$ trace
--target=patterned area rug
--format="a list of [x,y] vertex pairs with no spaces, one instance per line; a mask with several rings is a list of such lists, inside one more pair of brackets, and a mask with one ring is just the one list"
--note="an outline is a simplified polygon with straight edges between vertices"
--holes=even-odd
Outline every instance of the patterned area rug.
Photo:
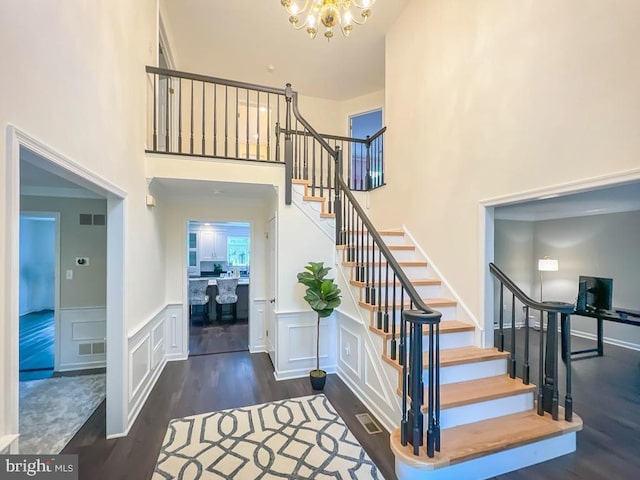
[[20,435],[19,442],[20,454],[58,454],[93,413],[106,396],[106,382],[105,373],[96,375],[83,375],[71,377],[60,377],[30,381],[20,383],[19,426]]
[[187,480],[198,479],[209,480],[236,479],[240,480],[269,479],[382,479],[375,466],[324,395],[311,396],[210,413],[172,420],[169,425],[152,480],[172,479]]

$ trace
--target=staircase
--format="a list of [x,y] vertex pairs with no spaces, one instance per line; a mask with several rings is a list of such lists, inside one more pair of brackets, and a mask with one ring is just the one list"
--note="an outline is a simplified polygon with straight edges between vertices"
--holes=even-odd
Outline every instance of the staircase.
[[[149,152],[251,162],[256,161],[284,167],[284,205],[296,204],[321,227],[321,231],[335,242],[339,266],[358,304],[354,307],[369,329],[362,328],[379,354],[379,367],[387,377],[381,388],[391,387],[384,398],[396,400],[390,407],[400,427],[392,431],[390,438],[398,479],[484,479],[569,453],[576,449],[576,432],[582,428],[582,421],[572,411],[570,354],[570,315],[574,307],[566,304],[537,303],[528,297],[493,264],[488,267],[500,283],[500,306],[505,288],[513,295],[511,325],[515,325],[516,297],[526,309],[523,380],[516,378],[516,335],[512,327],[510,353],[504,349],[504,311],[500,312],[498,348],[481,348],[478,328],[404,231],[376,231],[351,190],[370,191],[384,186],[384,135],[386,127],[364,140],[317,133],[298,111],[297,93],[288,85],[283,89],[148,67],[153,114],[148,125]],[[529,309],[540,311],[541,324],[537,386],[529,381]],[[562,344],[566,375],[563,408],[561,404],[558,352],[558,327],[562,325]],[[170,91],[178,95],[177,131],[167,115]],[[348,151],[358,144],[359,168],[343,161],[343,151]],[[241,99],[250,111],[240,129]],[[261,129],[261,111],[267,112],[272,123]],[[258,138],[249,135],[253,121]],[[194,103],[202,109],[194,115]]]
[[[390,230],[378,232],[416,290],[428,306],[442,313],[440,325],[440,406],[441,450],[429,459],[422,446],[417,457],[411,444],[402,446],[400,428],[391,432],[390,443],[396,459],[396,472],[399,479],[460,479],[487,478],[575,451],[576,434],[582,427],[582,420],[574,414],[572,421],[552,419],[551,414],[538,415],[535,398],[537,386],[509,376],[510,353],[493,348],[481,348],[476,345],[476,326],[461,316],[456,301],[442,296],[443,285],[402,230]],[[379,257],[379,249],[364,243],[357,254],[345,245],[337,245],[338,257],[359,303],[362,318],[368,319],[368,327],[381,344],[381,359],[389,376],[397,379],[396,395],[401,396],[403,389],[403,368],[400,355],[392,355],[398,348],[401,309],[409,309],[410,303],[406,298],[401,300],[401,284],[386,281],[386,271],[378,275],[388,264]],[[310,196],[309,180],[293,179],[297,193],[323,219],[335,219],[335,214],[329,212],[328,197]],[[358,263],[354,256],[367,259],[374,271],[368,283],[357,273]],[[423,365],[424,384],[429,370],[427,329],[425,325]],[[391,324],[384,328],[385,302],[388,318],[396,317],[395,330]],[[361,231],[350,231],[347,235],[363,235]],[[422,407],[426,422],[428,405]]]

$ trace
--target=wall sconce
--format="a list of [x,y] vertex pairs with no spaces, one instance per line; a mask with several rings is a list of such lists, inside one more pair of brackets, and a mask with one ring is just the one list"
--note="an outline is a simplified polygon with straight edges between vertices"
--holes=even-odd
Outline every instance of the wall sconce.
[[538,260],[538,270],[540,273],[540,302],[544,301],[543,300],[543,272],[559,271],[559,261],[556,259],[551,259],[548,255]]

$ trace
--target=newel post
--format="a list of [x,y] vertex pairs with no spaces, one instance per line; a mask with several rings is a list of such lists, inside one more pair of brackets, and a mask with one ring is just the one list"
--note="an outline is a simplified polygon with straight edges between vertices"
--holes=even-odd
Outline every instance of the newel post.
[[293,93],[292,87],[290,83],[286,83],[285,94],[287,105],[286,111],[285,138],[285,205],[291,205],[292,201],[292,190],[293,168],[293,145],[291,133],[291,117]]

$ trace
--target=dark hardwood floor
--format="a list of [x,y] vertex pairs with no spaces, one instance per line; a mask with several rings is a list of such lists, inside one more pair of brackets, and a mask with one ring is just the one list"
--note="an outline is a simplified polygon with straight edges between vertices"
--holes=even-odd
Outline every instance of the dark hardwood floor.
[[248,320],[239,319],[236,323],[210,321],[210,323],[200,324],[196,323],[191,325],[189,339],[189,351],[191,356],[196,355],[205,355],[209,354],[235,352],[248,350],[249,335],[248,332]]
[[[168,363],[127,438],[105,441],[105,407],[104,402],[62,452],[80,454],[80,479],[147,479],[151,476],[168,421],[172,418],[313,394],[307,378],[276,382],[269,358],[266,354],[251,355],[247,352],[192,357],[188,361]],[[501,480],[576,479],[636,479],[640,466],[640,352],[605,345],[605,357],[574,360],[574,408],[584,421],[584,430],[578,433],[578,450],[573,454],[497,477]],[[353,415],[367,410],[339,378],[331,374],[324,392],[387,480],[394,480],[394,458],[388,446],[388,433],[368,435]],[[536,349],[538,333],[532,330],[532,380],[537,381]],[[590,347],[590,341],[573,337],[574,349]],[[523,335],[523,330],[518,330],[518,339]]]
[[32,380],[51,377],[54,366],[54,351],[55,333],[54,310],[44,310],[20,316],[19,321],[19,358],[20,380]]
[[[308,378],[276,382],[269,357],[265,354],[250,355],[247,351],[223,354],[191,357],[186,361],[168,363],[128,436],[120,439],[105,440],[105,404],[103,403],[61,453],[79,453],[79,471],[81,480],[142,480],[151,478],[169,419],[207,412],[314,394]],[[394,459],[390,450],[387,432],[369,436],[354,415],[368,411],[336,375],[329,375],[324,392],[353,433],[379,468],[386,479],[393,480]]]

